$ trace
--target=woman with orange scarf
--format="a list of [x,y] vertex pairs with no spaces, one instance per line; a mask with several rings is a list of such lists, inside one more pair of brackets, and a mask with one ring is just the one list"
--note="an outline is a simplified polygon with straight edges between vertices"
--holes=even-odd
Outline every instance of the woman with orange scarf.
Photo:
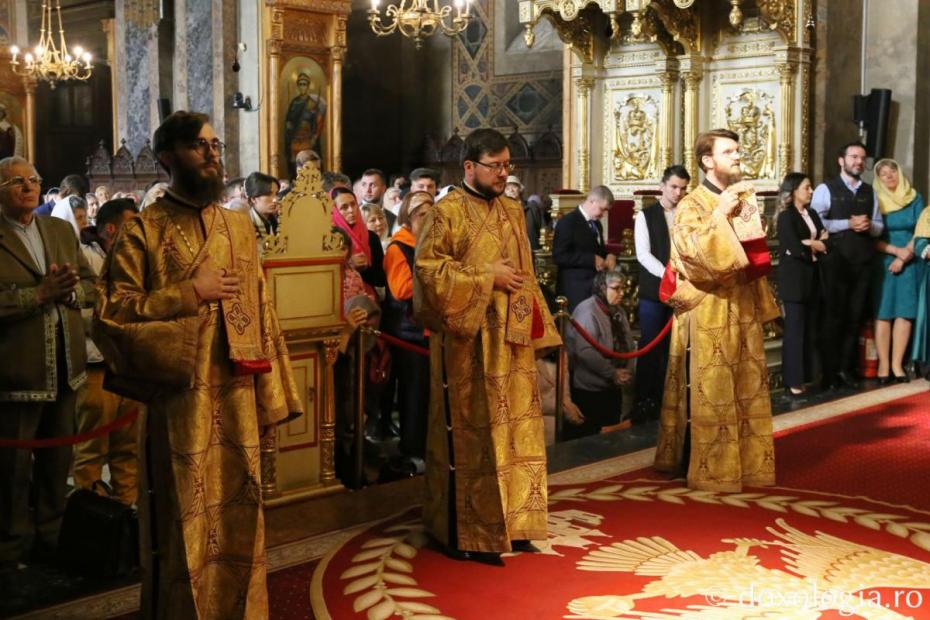
[[917,316],[917,298],[920,267],[914,263],[915,228],[924,208],[924,201],[920,194],[914,190],[896,162],[890,159],[882,159],[875,163],[875,179],[873,185],[885,223],[884,232],[876,243],[878,251],[884,254],[880,275],[881,287],[876,324],[876,342],[879,360],[878,377],[880,383],[887,384],[895,381],[903,383],[909,380],[903,366],[904,356],[910,339],[912,322]]

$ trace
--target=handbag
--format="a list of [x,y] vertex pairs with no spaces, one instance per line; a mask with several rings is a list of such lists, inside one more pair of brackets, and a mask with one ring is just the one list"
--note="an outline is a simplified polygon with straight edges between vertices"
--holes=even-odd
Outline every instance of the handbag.
[[139,565],[139,530],[137,513],[135,509],[111,497],[109,486],[101,480],[93,484],[94,490],[100,485],[108,494],[102,496],[92,489],[77,489],[68,498],[58,543],[58,557],[60,565],[64,568],[88,577],[109,578],[127,575]]

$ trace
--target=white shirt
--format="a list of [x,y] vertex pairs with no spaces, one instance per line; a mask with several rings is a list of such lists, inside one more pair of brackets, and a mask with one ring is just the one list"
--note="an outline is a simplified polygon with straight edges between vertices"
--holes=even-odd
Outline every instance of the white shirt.
[[[641,210],[636,215],[634,219],[634,236],[636,255],[637,261],[651,274],[659,278],[663,277],[665,269],[665,265],[651,253],[651,246],[648,228],[643,211]],[[676,207],[670,209],[663,207],[666,222],[670,232],[674,222]]]

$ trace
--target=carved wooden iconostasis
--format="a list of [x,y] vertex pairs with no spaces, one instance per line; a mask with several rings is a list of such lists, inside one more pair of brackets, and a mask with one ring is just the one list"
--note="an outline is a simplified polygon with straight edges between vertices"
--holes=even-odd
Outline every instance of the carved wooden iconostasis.
[[[277,234],[267,239],[263,251],[263,266],[268,286],[287,343],[299,392],[304,395],[305,415],[278,428],[278,435],[262,440],[263,493],[267,504],[274,506],[344,489],[335,478],[334,455],[335,398],[332,369],[338,354],[338,335],[342,327],[342,248],[331,239],[331,202],[323,192],[320,171],[307,165],[298,171],[293,189],[284,199]],[[324,169],[340,168],[341,67],[345,49],[345,21],[350,9],[350,0],[316,0],[310,3],[293,0],[268,0],[263,8],[264,54],[262,81],[265,101],[261,109],[261,168],[281,178],[294,178],[294,158],[300,150],[314,149],[322,156]]]
[[551,21],[573,53],[567,56],[566,72],[572,76],[565,102],[571,126],[565,133],[565,173],[569,186],[584,190],[601,183],[612,188],[619,197],[630,197],[637,190],[656,187],[666,165],[683,162],[697,182],[698,167],[693,152],[694,139],[700,131],[725,126],[740,134],[744,177],[756,181],[758,190],[773,190],[787,171],[808,169],[810,64],[812,55],[809,27],[812,0],[520,0],[520,18],[532,40],[535,24],[544,18]]

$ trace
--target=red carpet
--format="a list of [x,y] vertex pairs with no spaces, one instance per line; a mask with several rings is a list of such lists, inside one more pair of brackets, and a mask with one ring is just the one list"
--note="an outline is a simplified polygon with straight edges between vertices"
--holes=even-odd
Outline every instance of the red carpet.
[[907,398],[789,431],[776,442],[780,488],[750,489],[740,494],[689,491],[678,481],[657,480],[647,470],[587,484],[551,487],[549,539],[542,553],[504,557],[505,568],[453,561],[427,546],[416,511],[379,524],[354,537],[321,562],[313,577],[312,600],[316,618],[419,619],[625,618],[717,620],[751,618],[814,620],[818,618],[930,618],[930,511],[925,492],[930,463],[930,418],[926,395]]

